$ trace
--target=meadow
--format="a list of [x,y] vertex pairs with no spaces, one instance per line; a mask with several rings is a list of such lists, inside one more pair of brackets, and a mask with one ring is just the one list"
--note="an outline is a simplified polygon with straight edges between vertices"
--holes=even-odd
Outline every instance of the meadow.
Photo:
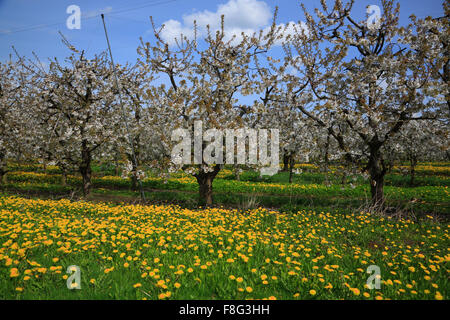
[[[196,205],[198,186],[193,178],[179,172],[166,179],[151,175],[143,181],[147,204],[138,204],[138,192],[130,190],[130,180],[118,177],[112,168],[99,164],[94,167],[93,192],[87,200],[80,198],[79,190],[81,182],[79,175],[68,175],[67,186],[62,186],[60,169],[51,165],[47,168],[34,164],[11,164],[0,198],[0,299],[376,299],[448,299],[449,253],[448,191],[450,163],[423,163],[418,166],[415,183],[412,187],[401,163],[387,177],[386,195],[389,203],[403,209],[402,217],[371,214],[363,210],[370,193],[362,177],[348,177],[346,182],[332,170],[328,175],[329,187],[325,183],[325,174],[311,164],[296,164],[297,173],[292,184],[287,183],[288,173],[283,172],[271,177],[260,177],[258,173],[249,170],[242,173],[238,181],[230,169],[223,170],[214,182],[214,207],[200,208]],[[66,269],[74,264],[81,269],[81,290],[68,290],[66,282],[71,273]],[[380,267],[381,289],[371,289],[367,286],[368,268],[371,264]]]
[[[231,169],[223,169],[213,182],[214,204],[243,209],[260,206],[288,211],[316,209],[320,210],[345,212],[364,207],[370,203],[370,189],[367,181],[358,175],[344,177],[335,169],[331,169],[327,175],[313,164],[297,164],[296,169],[299,173],[294,175],[292,184],[288,184],[289,172],[280,172],[273,176],[260,176],[259,172],[249,170],[243,171],[238,180]],[[401,209],[413,216],[429,214],[445,217],[450,213],[449,191],[450,181],[450,163],[424,163],[417,166],[414,184],[410,185],[410,178],[407,172],[408,167],[401,165],[394,167],[391,173],[386,176],[385,191],[388,205]],[[82,180],[79,175],[68,175],[66,186],[61,185],[61,170],[55,166],[49,166],[44,170],[41,165],[15,165],[10,166],[6,184],[2,186],[5,193],[16,194],[35,195],[51,197],[80,197]],[[178,204],[184,207],[196,208],[198,204],[198,184],[193,176],[179,172],[163,178],[149,171],[148,176],[142,182],[146,198],[150,203],[169,204]],[[89,200],[135,203],[140,193],[131,189],[131,180],[122,178],[110,165],[98,164],[93,167],[94,174],[92,179],[93,189]]]

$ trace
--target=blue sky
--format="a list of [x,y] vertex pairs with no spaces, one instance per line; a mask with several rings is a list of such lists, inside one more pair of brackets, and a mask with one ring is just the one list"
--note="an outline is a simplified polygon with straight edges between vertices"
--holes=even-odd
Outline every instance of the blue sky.
[[[188,22],[195,18],[204,21],[211,21],[222,12],[229,12],[227,26],[238,30],[264,27],[271,23],[270,17],[275,7],[279,6],[278,23],[298,22],[303,19],[298,0],[286,0],[282,1],[268,0],[145,0],[113,1],[97,0],[93,1],[71,0],[0,0],[0,60],[4,62],[12,51],[11,46],[15,47],[21,55],[31,56],[33,50],[45,63],[48,57],[57,57],[62,60],[69,52],[61,42],[58,31],[62,32],[77,48],[86,50],[89,55],[106,50],[106,43],[99,13],[105,13],[106,21],[115,60],[120,63],[133,62],[137,59],[136,49],[141,36],[147,41],[151,41],[152,37],[149,16],[152,15],[157,25],[168,22],[171,27],[166,35],[168,36],[181,30],[188,31],[190,26]],[[414,13],[418,17],[443,15],[442,0],[400,0],[401,10],[400,24],[407,24],[409,15]],[[83,17],[80,30],[69,30],[66,26],[66,19],[70,16],[66,12],[67,7],[73,4],[80,6]],[[353,12],[359,20],[364,19],[366,5],[380,5],[380,0],[357,0]],[[309,9],[319,5],[319,0],[303,0]]]

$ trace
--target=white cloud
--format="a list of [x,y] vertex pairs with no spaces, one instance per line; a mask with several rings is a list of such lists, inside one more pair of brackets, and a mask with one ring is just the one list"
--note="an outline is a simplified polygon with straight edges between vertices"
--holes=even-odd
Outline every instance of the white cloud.
[[181,35],[185,36],[189,39],[192,39],[194,36],[194,30],[191,26],[191,28],[184,26],[181,22],[172,19],[165,22],[164,23],[164,28],[161,35],[163,39],[167,42],[171,44],[175,44],[175,38],[179,39]]
[[[165,26],[161,33],[161,37],[172,46],[175,42],[175,38],[180,39],[181,34],[191,40],[194,35],[193,26],[195,20],[198,27],[198,37],[205,37],[207,31],[206,27],[208,24],[212,32],[219,30],[221,26],[221,16],[224,15],[225,38],[230,39],[234,34],[239,40],[242,33],[251,34],[262,29],[266,32],[270,29],[270,25],[272,21],[273,13],[266,2],[257,0],[230,0],[226,3],[220,4],[215,12],[206,10],[189,14],[183,15],[182,22],[175,20],[169,20],[163,23]],[[294,25],[296,23],[290,22],[285,32],[293,33],[294,29],[290,24]],[[281,43],[281,40],[276,43]]]

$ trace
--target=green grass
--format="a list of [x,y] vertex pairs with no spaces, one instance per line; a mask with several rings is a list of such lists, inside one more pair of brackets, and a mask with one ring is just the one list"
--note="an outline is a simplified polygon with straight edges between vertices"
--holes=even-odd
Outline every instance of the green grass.
[[[198,208],[198,186],[195,180],[182,173],[175,173],[168,181],[151,176],[143,182],[147,203],[153,206],[128,205],[139,202],[139,192],[131,190],[131,180],[114,176],[115,166],[96,163],[93,167],[93,191],[84,201],[71,202],[63,198],[81,199],[81,176],[69,175],[66,186],[61,186],[61,170],[57,167],[32,164],[12,164],[0,196],[0,299],[268,299],[448,299],[449,225],[450,206],[448,192],[450,163],[420,163],[414,186],[409,185],[409,176],[396,169],[386,176],[385,193],[388,205],[397,207],[406,213],[401,220],[359,212],[369,203],[370,194],[367,182],[360,176],[349,176],[343,184],[342,176],[330,174],[328,178],[331,185],[325,186],[325,174],[315,167],[309,167],[294,177],[293,185],[288,183],[289,173],[282,172],[270,177],[260,177],[258,172],[245,171],[238,182],[228,167],[214,181],[214,208]],[[380,290],[371,290],[365,287],[368,265],[378,265],[381,269],[382,286]],[[81,290],[69,290],[66,286],[66,268],[74,264],[81,268]]]
[[[321,208],[329,208],[329,210],[350,209],[356,209],[367,205],[370,201],[370,191],[367,183],[360,178],[355,179],[353,186],[348,184],[334,183],[328,186],[321,183],[312,183],[324,178],[324,173],[304,173],[297,175],[292,185],[287,183],[288,173],[282,172],[271,177],[259,177],[259,173],[248,171],[241,175],[241,181],[232,180],[229,173],[213,181],[214,199],[215,204],[243,208],[259,206],[274,208],[312,209]],[[389,205],[421,215],[426,214],[435,214],[448,215],[450,211],[447,181],[448,177],[430,176],[417,177],[418,184],[414,187],[401,186],[406,183],[405,177],[393,174],[387,176],[387,181],[396,180],[395,184],[386,183],[385,194]],[[56,173],[47,174],[36,172],[9,172],[8,177],[9,184],[3,186],[4,191],[36,194],[40,192],[44,194],[62,196],[71,194],[72,189],[79,195],[81,191],[81,178],[77,176],[68,176],[68,186],[60,186],[61,175]],[[175,174],[173,178],[167,180],[156,178],[145,179],[143,183],[147,200],[159,203],[175,203],[191,208],[196,206],[198,202],[198,184],[194,179],[182,174]],[[139,198],[138,192],[130,191],[131,181],[126,179],[101,174],[92,178],[93,194],[101,194],[111,197],[122,194],[130,198]],[[426,185],[425,181],[432,182]]]
[[[9,299],[261,299],[273,297],[279,299],[425,299],[448,298],[449,225],[437,222],[427,217],[418,221],[398,220],[360,213],[341,214],[312,211],[281,213],[264,209],[245,211],[215,208],[196,210],[185,209],[177,206],[117,206],[102,203],[38,200],[0,196],[0,299]],[[69,265],[78,265],[81,270],[81,290],[67,290],[65,277]],[[378,265],[381,270],[382,288],[371,290],[365,287],[368,276],[366,270],[369,265]]]

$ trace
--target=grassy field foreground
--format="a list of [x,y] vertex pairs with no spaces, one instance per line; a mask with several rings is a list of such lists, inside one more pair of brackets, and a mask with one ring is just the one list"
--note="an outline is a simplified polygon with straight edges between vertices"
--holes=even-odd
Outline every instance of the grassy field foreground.
[[[36,200],[10,196],[0,196],[0,299],[379,299],[448,299],[449,225],[426,217],[418,221],[392,219],[361,213],[342,215],[323,212],[303,211],[287,214],[261,208],[246,211],[218,208],[192,210],[174,206],[116,206],[110,204],[63,200]],[[69,290],[66,284],[67,268],[72,265],[79,266],[81,271],[81,290]],[[381,268],[381,288],[371,290],[365,285],[369,275],[366,270],[372,264]]]

